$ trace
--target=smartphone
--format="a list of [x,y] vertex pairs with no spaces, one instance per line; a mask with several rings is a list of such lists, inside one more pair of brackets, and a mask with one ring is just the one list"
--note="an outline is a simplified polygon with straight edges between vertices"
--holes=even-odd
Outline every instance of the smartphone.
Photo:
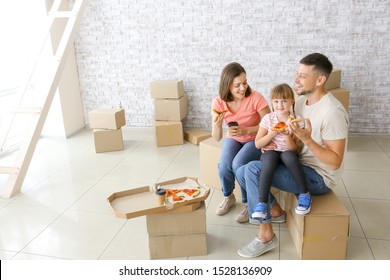
[[227,125],[229,126],[227,127],[238,126],[238,123],[235,121],[231,122],[230,121]]

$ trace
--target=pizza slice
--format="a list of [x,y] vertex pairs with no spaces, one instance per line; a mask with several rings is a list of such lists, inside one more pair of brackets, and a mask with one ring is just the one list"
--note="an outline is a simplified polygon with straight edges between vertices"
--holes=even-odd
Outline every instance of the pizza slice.
[[176,194],[173,194],[172,197],[172,202],[174,203],[178,203],[183,201],[186,199],[182,196],[180,196]]
[[166,189],[166,197],[169,197],[175,195],[180,192],[182,191],[179,189]]
[[274,127],[273,125],[272,130],[280,132],[282,132],[288,129],[288,127],[286,123],[284,122],[281,122],[277,123]]
[[183,189],[182,192],[189,196],[193,198],[198,196],[200,194],[200,190],[198,189]]
[[218,114],[218,115],[228,112],[228,110],[227,109],[222,111],[222,112],[217,111],[216,109],[212,109],[212,112]]

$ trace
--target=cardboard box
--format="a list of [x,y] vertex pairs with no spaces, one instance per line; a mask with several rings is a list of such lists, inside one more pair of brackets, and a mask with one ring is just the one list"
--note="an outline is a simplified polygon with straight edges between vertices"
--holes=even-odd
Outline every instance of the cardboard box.
[[89,112],[89,124],[90,128],[95,129],[118,129],[122,127],[126,124],[125,115],[124,109],[108,109],[100,108],[102,109],[97,109],[93,111]]
[[149,236],[149,245],[150,259],[173,258],[195,256],[207,255],[207,244],[206,233],[200,234],[193,234],[177,235],[155,236]]
[[174,212],[170,211],[165,213],[150,215],[146,216],[147,229],[149,236],[161,236],[172,235],[195,234],[206,233],[206,209],[204,201],[202,201],[201,206],[197,209],[193,211],[181,212]]
[[184,137],[182,123],[180,122],[171,122],[159,121],[155,121],[155,133],[156,143],[158,147],[177,145],[180,145],[184,143]]
[[184,134],[185,140],[186,140],[194,144],[195,145],[199,145],[200,142],[207,139],[211,137],[211,132],[206,130],[198,129],[192,129],[194,130],[185,131]]
[[174,99],[154,99],[155,113],[155,120],[162,121],[181,121],[187,116],[188,112],[188,100],[187,95],[183,95],[182,97]]
[[[221,185],[219,176],[218,171],[218,164],[220,159],[220,155],[222,150],[222,140],[218,141],[211,137],[199,143],[200,159],[200,178],[201,182],[208,186],[216,189],[221,190]],[[239,185],[236,181],[234,191],[233,191],[236,197],[241,197],[241,190]]]
[[206,228],[206,208],[203,200],[200,208],[194,211],[190,212],[177,213],[169,212],[153,215],[149,215],[146,217],[147,225],[147,229],[149,237],[149,250],[151,259],[184,257],[202,255],[207,255]]
[[184,94],[184,90],[183,81],[181,80],[160,80],[158,81],[153,81],[150,83],[151,97],[156,99],[160,98],[181,98]]
[[113,193],[107,199],[115,217],[126,219],[147,215],[170,212],[170,211],[179,212],[190,212],[196,210],[201,206],[197,203],[204,201],[208,196],[210,191],[207,187],[200,184],[197,178],[187,177],[182,177],[172,180],[158,183],[158,186],[165,186],[173,184],[194,185],[201,187],[201,192],[197,197],[172,205],[170,204],[160,205],[154,194],[157,184],[153,186],[145,186]]
[[95,129],[93,130],[94,138],[95,149],[96,153],[115,151],[120,151],[124,149],[124,148],[122,131],[120,127],[119,129]]
[[333,70],[330,75],[328,79],[325,84],[325,88],[327,91],[332,89],[339,88],[341,85],[341,70],[339,69],[333,69]]
[[350,93],[348,89],[344,88],[336,88],[329,91],[342,103],[342,104],[348,113],[349,109],[349,97]]
[[332,190],[328,194],[312,196],[312,201],[311,212],[306,215],[296,215],[295,208],[297,204],[297,199],[296,195],[289,193],[281,192],[281,205],[287,213],[287,223],[290,233],[295,245],[300,258],[306,260],[333,260],[346,259],[347,253],[347,247],[350,229],[350,214],[344,205],[337,197]]

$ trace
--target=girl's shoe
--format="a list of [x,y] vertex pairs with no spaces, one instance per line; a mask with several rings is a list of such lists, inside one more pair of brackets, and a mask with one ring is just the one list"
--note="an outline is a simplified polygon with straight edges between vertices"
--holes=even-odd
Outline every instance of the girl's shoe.
[[265,219],[267,216],[267,204],[262,202],[259,202],[254,209],[254,212],[252,214],[252,218],[257,219]]
[[311,198],[310,194],[300,194],[298,200],[298,204],[295,209],[296,214],[301,215],[305,215],[309,213],[311,209]]

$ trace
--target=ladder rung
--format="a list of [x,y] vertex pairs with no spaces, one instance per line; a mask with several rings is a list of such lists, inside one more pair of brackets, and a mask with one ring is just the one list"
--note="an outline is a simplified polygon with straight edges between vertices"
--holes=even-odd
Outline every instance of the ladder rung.
[[17,107],[19,108],[15,108],[11,110],[11,112],[16,113],[28,113],[37,114],[41,113],[42,109],[38,107]]
[[18,167],[14,167],[0,166],[0,173],[5,174],[17,174],[19,173],[19,169]]
[[54,12],[49,12],[49,15],[54,17],[55,18],[68,18],[76,15],[75,14],[73,11],[56,11]]

